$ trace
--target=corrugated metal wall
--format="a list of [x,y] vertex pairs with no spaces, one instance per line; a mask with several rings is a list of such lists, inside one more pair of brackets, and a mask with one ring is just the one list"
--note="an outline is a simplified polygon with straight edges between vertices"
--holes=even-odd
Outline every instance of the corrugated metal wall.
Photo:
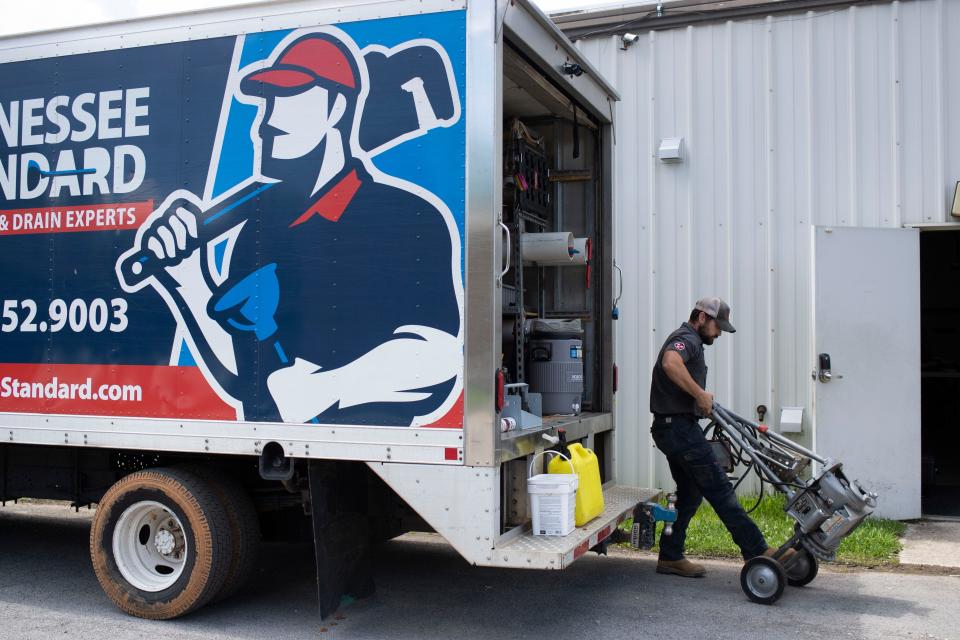
[[[960,0],[910,0],[648,32],[625,51],[616,35],[584,40],[577,44],[623,95],[616,112],[616,256],[625,280],[617,338],[621,385],[618,395],[618,469],[621,482],[670,486],[669,472],[649,441],[648,391],[650,370],[662,340],[687,316],[695,298],[715,292],[731,303],[737,334],[724,336],[708,349],[709,383],[718,400],[745,414],[762,402],[778,415],[779,406],[805,406],[804,442],[810,444],[811,371],[814,367],[811,308],[811,225],[887,227],[947,221],[955,183],[960,175]],[[663,164],[655,158],[660,139],[682,135],[686,157],[681,164]]]

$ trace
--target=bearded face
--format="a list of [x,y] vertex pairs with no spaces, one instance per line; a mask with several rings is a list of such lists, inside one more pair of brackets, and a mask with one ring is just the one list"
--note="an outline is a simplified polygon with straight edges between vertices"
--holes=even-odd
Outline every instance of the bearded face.
[[703,314],[705,321],[700,324],[697,328],[698,333],[704,345],[712,345],[715,339],[720,336],[721,330],[715,319]]

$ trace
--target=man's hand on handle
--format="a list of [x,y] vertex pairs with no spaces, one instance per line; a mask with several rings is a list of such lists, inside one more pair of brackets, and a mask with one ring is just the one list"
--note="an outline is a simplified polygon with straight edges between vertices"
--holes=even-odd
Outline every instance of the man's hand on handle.
[[698,415],[708,417],[712,415],[712,410],[714,402],[714,395],[711,393],[704,390],[701,390],[699,394],[695,398],[696,406],[698,411]]

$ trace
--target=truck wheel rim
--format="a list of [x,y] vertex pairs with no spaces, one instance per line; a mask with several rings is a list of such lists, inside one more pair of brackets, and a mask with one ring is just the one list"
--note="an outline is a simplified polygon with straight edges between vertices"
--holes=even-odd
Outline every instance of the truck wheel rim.
[[156,501],[143,501],[130,506],[121,515],[114,530],[112,543],[114,558],[120,573],[131,585],[143,591],[157,592],[172,586],[182,574],[189,549],[181,520],[171,511]]
[[775,572],[771,567],[763,565],[753,566],[748,572],[746,579],[747,585],[751,592],[758,597],[763,598],[771,597],[776,593],[778,584],[778,577]]

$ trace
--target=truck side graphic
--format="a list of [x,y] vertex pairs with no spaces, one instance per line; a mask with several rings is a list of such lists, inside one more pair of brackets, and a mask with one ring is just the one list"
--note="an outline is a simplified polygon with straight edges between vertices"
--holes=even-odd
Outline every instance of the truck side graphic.
[[[134,246],[117,261],[117,273],[124,290],[134,293],[149,283],[159,292],[186,331],[191,351],[199,355],[206,378],[245,416],[291,422],[425,424],[442,415],[460,388],[462,287],[459,270],[459,237],[448,208],[431,194],[378,172],[360,145],[360,123],[371,86],[363,55],[346,34],[332,28],[289,34],[267,59],[240,72],[227,91],[260,108],[250,136],[257,150],[254,177],[212,207],[187,191],[175,191],[139,228]],[[441,92],[454,107],[446,120],[438,119],[424,87],[424,75],[436,83],[437,69],[408,54],[400,60],[416,112],[415,122],[392,123],[389,111],[367,128],[380,128],[380,138],[405,136],[457,121],[460,102],[447,64]],[[438,52],[428,43],[408,43],[400,50]],[[220,241],[227,246],[219,255],[209,250]],[[391,52],[376,52],[383,65]]]
[[[186,86],[173,95],[143,49],[128,54],[127,75],[140,63],[142,85],[120,90],[100,88],[130,81],[104,78],[94,56],[68,58],[70,79],[62,95],[21,99],[10,84],[3,103],[4,143],[12,154],[0,173],[5,203],[0,212],[0,241],[12,248],[11,268],[24,256],[53,251],[45,237],[56,236],[59,265],[77,260],[74,272],[51,284],[41,271],[15,285],[25,291],[4,301],[4,331],[17,334],[15,349],[8,352],[0,410],[389,426],[462,426],[463,342],[462,171],[451,165],[455,202],[416,182],[416,172],[384,172],[373,161],[406,145],[403,156],[416,162],[423,139],[461,124],[461,92],[449,53],[437,40],[419,37],[382,44],[359,25],[352,32],[324,26],[150,47],[159,67],[188,59],[211,83]],[[96,389],[140,388],[139,401],[114,400]],[[463,139],[433,147],[432,154],[462,159]],[[200,109],[205,124],[200,136],[190,134]],[[81,288],[96,293],[95,299],[73,295]],[[183,140],[166,138],[179,127]]]

